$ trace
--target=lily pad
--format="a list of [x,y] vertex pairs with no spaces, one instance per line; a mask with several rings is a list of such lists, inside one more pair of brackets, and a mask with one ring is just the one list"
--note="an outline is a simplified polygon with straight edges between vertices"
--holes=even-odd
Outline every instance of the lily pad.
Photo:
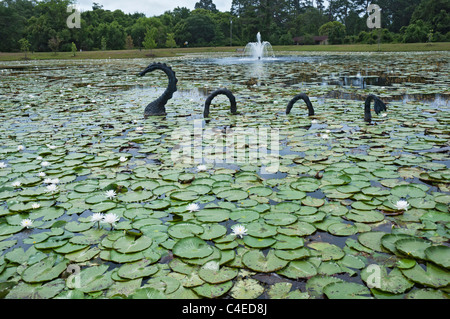
[[159,270],[157,266],[151,264],[155,261],[147,259],[143,259],[138,261],[130,263],[125,264],[118,269],[118,274],[120,277],[132,280],[139,278],[151,276]]
[[363,285],[355,283],[347,282],[334,282],[336,283],[331,283],[325,286],[323,289],[324,294],[330,299],[370,299],[370,292],[368,288]]
[[188,237],[179,240],[173,247],[173,254],[182,258],[188,258],[186,259],[195,258],[203,258],[208,256],[213,253],[213,248],[200,238],[194,237]]
[[[371,265],[361,271],[361,277],[364,282],[371,288],[375,288],[382,291],[395,294],[399,294],[403,293],[413,287],[414,283],[407,279],[398,268],[394,268],[388,275],[387,268],[376,265]],[[370,267],[375,266],[377,267]]]
[[200,278],[206,282],[212,284],[218,284],[226,282],[236,277],[238,273],[238,270],[228,267],[221,267],[218,261],[213,260],[204,264],[200,269],[198,273]]
[[285,267],[288,263],[288,261],[278,258],[275,254],[274,250],[269,250],[266,256],[262,251],[258,250],[251,250],[244,254],[242,258],[242,262],[250,269],[259,272],[267,273],[268,272],[273,272],[281,269]]
[[30,266],[25,269],[22,274],[22,278],[25,282],[32,283],[36,283],[48,281],[55,279],[66,269],[68,264],[68,260],[58,260],[58,256],[53,255],[46,258],[41,261]]
[[438,265],[445,268],[450,269],[450,247],[442,245],[437,245],[439,246],[434,246],[426,248],[424,251],[426,259],[433,262]]
[[233,287],[231,288],[230,293],[231,296],[236,299],[256,299],[264,292],[264,288],[257,280],[248,278],[249,279],[241,279],[237,280]]

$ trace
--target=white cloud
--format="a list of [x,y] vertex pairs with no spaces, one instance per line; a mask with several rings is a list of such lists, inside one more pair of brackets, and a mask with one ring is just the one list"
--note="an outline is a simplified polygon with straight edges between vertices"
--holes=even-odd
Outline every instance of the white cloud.
[[[186,7],[192,11],[195,7],[195,3],[200,0],[129,0],[125,1],[121,0],[76,0],[76,6],[82,11],[92,10],[92,6],[94,2],[102,5],[104,9],[113,11],[119,9],[126,13],[133,13],[137,12],[144,13],[147,17],[160,15],[167,11],[172,10],[177,7]],[[230,10],[232,0],[213,0],[214,3],[219,11],[225,12]]]

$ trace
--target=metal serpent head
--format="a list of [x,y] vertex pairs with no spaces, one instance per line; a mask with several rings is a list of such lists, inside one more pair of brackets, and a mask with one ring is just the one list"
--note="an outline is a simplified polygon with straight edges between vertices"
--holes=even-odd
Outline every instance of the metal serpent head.
[[167,88],[161,96],[153,102],[149,103],[145,109],[144,114],[144,118],[147,118],[149,116],[155,116],[166,115],[166,111],[165,106],[169,99],[173,98],[173,93],[177,91],[177,83],[178,81],[174,72],[171,67],[163,63],[152,63],[138,75],[143,76],[147,73],[156,70],[161,70],[165,72],[169,80]]
[[385,103],[382,101],[376,96],[372,94],[371,94],[366,98],[364,108],[364,121],[371,123],[371,114],[370,105],[372,100],[374,100],[374,110],[377,115],[383,111],[387,110]]
[[306,103],[309,113],[309,114],[307,115],[312,116],[315,114],[314,109],[311,102],[309,98],[305,93],[303,93],[296,95],[288,104],[286,110],[286,114],[290,114],[292,108],[295,102],[301,99]]
[[215,91],[210,94],[205,102],[205,105],[203,115],[205,118],[209,116],[210,106],[210,105],[212,101],[216,96],[221,94],[225,95],[229,98],[230,104],[230,110],[232,114],[237,114],[237,109],[235,96],[227,89],[223,88]]

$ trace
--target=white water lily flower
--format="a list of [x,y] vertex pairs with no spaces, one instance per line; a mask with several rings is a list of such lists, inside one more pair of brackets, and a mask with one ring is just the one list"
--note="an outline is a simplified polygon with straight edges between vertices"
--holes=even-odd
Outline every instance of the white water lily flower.
[[44,172],[40,172],[36,175],[40,177],[45,177],[46,175],[46,173]]
[[46,184],[52,184],[52,179],[51,178],[47,178],[45,179],[44,179],[43,183]]
[[103,218],[103,222],[111,225],[111,227],[115,226],[115,223],[118,222],[120,218],[117,215],[113,213],[107,213]]
[[199,205],[195,203],[192,203],[187,206],[187,210],[189,210],[191,212],[197,211],[201,208],[200,207]]
[[397,201],[395,205],[394,205],[397,209],[398,210],[407,210],[409,206],[409,203],[405,200],[401,200]]
[[6,168],[7,166],[7,164],[3,162],[0,162],[0,168]]
[[58,188],[56,184],[51,184],[47,186],[46,189],[47,192],[54,193],[58,191]]
[[103,220],[104,218],[104,214],[102,213],[94,213],[91,217],[91,221],[94,222],[99,222]]
[[16,181],[12,183],[12,186],[15,187],[20,187],[22,185],[20,181]]
[[207,170],[207,166],[202,164],[203,165],[198,165],[197,168],[198,171],[206,171]]
[[313,119],[312,121],[311,119],[311,124],[316,124],[319,122],[315,119]]
[[60,182],[59,178],[54,178],[56,179],[51,179],[51,182],[49,183],[54,184],[59,184]]
[[110,199],[112,199],[117,195],[115,191],[113,190],[109,190],[105,192],[105,196]]
[[38,203],[33,203],[32,205],[32,209],[36,209],[40,208],[40,204]]
[[128,160],[127,159],[125,156],[121,156],[119,159],[120,162],[124,162]]
[[329,139],[329,135],[327,134],[321,134],[321,138],[325,139]]
[[46,144],[46,146],[50,149],[56,149],[57,147],[58,146],[50,145],[51,144]]
[[18,151],[22,151],[26,148],[22,145],[18,145],[17,149]]
[[45,167],[50,166],[50,163],[47,161],[43,161],[41,164],[42,167]]
[[21,226],[26,228],[30,228],[31,227],[33,222],[32,221],[31,219],[23,219],[21,222]]
[[233,235],[237,236],[241,238],[245,235],[247,235],[247,229],[242,225],[241,225],[237,224],[239,225],[235,225],[231,228],[233,232],[232,236]]
[[42,156],[38,156],[37,155],[36,160],[41,160],[44,158]]
[[387,113],[383,113],[382,112],[381,117],[387,117]]

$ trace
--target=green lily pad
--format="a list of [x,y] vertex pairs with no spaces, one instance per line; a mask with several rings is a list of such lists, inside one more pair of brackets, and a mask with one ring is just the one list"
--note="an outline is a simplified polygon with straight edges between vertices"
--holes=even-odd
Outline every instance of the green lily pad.
[[186,259],[195,258],[203,258],[208,256],[212,254],[214,250],[211,246],[201,239],[196,237],[188,237],[180,240],[174,245],[172,250],[173,254],[182,258],[188,258]]
[[236,299],[256,299],[264,292],[264,288],[257,280],[248,278],[249,279],[241,279],[237,280],[233,287],[231,288],[230,293],[231,296]]
[[123,202],[129,203],[134,202],[142,202],[150,199],[153,195],[152,191],[144,190],[142,191],[137,191],[131,192],[133,191],[128,192],[123,195],[118,196],[118,199]]
[[323,288],[328,285],[332,283],[339,282],[343,282],[343,280],[339,278],[330,276],[314,276],[310,278],[309,278],[306,284],[306,289],[308,293],[312,296],[316,298],[322,297],[323,295]]
[[293,190],[281,190],[275,195],[280,198],[284,200],[300,200],[306,197],[306,193],[301,191]]
[[203,227],[199,225],[191,223],[180,223],[169,227],[168,229],[168,233],[171,237],[176,238],[182,238],[191,237],[194,235],[198,235],[203,233],[204,231]]
[[347,282],[334,282],[336,283],[331,283],[325,286],[323,289],[324,294],[330,299],[366,299],[371,298],[369,289],[363,285],[355,283]]
[[337,223],[332,223],[332,224],[328,226],[327,231],[332,234],[338,236],[350,236],[356,234],[358,231],[356,226],[351,224]]
[[412,281],[420,284],[426,286],[436,288],[444,287],[450,284],[450,273],[444,269],[431,263],[426,263],[426,271],[420,265],[416,263],[414,267],[407,269],[401,269],[403,275]]
[[251,250],[244,254],[242,258],[242,263],[250,269],[259,272],[264,272],[264,273],[277,271],[285,267],[288,263],[288,261],[278,258],[275,254],[274,250],[270,250],[265,256],[262,251],[258,250]]
[[396,249],[405,255],[414,257],[422,260],[426,259],[425,250],[426,249],[432,246],[432,243],[428,241],[418,238],[407,238],[405,239],[400,239],[395,242],[395,245]]
[[8,299],[44,299],[48,300],[54,297],[64,289],[66,285],[65,281],[62,279],[56,279],[44,284],[37,284],[39,283],[32,284],[24,282],[21,282],[17,285],[13,287],[5,298]]
[[384,252],[384,249],[381,244],[381,238],[387,233],[375,231],[370,231],[372,232],[361,233],[358,237],[358,242],[362,244],[364,246],[373,250],[380,252]]
[[271,188],[262,186],[255,186],[257,187],[252,187],[248,189],[248,193],[264,197],[266,197],[270,196],[273,192]]
[[250,247],[255,248],[266,248],[272,246],[277,241],[273,238],[262,238],[254,237],[249,235],[244,237],[244,244]]
[[159,270],[157,266],[151,264],[155,261],[147,259],[143,259],[138,261],[130,263],[127,263],[121,266],[118,270],[118,274],[120,277],[132,280],[139,278],[146,277],[150,276],[154,274]]
[[414,184],[410,184],[408,185],[398,185],[393,188],[392,187],[391,193],[396,196],[400,198],[406,198],[410,197],[414,198],[421,197],[425,197],[426,195],[425,190],[424,192],[421,188]]
[[229,189],[231,190],[226,190],[218,193],[215,195],[219,198],[221,198],[225,199],[229,201],[240,201],[245,199],[248,197],[248,193],[245,191],[238,189]]
[[308,248],[309,247],[321,253],[321,256],[323,261],[334,260],[338,260],[343,258],[345,254],[342,250],[342,249],[337,246],[336,245],[325,242],[312,242],[308,244]]
[[74,262],[78,263],[85,262],[93,258],[100,253],[100,249],[96,247],[87,247],[80,250],[66,254],[65,257],[71,261]]
[[269,213],[264,215],[265,223],[276,226],[282,226],[291,224],[297,221],[297,217],[294,215],[286,213]]
[[207,222],[211,223],[222,222],[228,220],[230,217],[230,212],[228,209],[222,208],[206,208],[194,213],[196,214],[195,215],[198,220],[202,222]]
[[111,278],[111,272],[107,270],[109,266],[105,265],[101,265],[99,266],[95,266],[89,267],[82,269],[79,275],[79,280],[75,280],[76,285],[81,285],[78,287],[73,287],[80,290],[85,293],[95,292],[104,290],[110,287],[114,282]]
[[36,283],[48,281],[55,279],[66,269],[68,264],[68,260],[58,260],[58,256],[54,255],[46,258],[41,261],[30,266],[25,269],[22,274],[22,278],[25,282],[30,283]]
[[384,216],[382,213],[372,210],[374,211],[359,210],[353,209],[345,215],[346,218],[353,221],[363,223],[375,223],[384,220]]
[[283,269],[278,271],[277,273],[286,277],[297,280],[297,279],[304,278],[308,278],[316,275],[317,273],[317,267],[311,262],[307,260],[293,260],[295,261],[290,261],[288,265],[284,268]]
[[228,267],[221,267],[218,261],[213,260],[204,264],[200,269],[198,273],[199,277],[206,282],[212,284],[217,284],[226,282],[236,277],[238,273],[238,270]]
[[274,213],[292,213],[297,211],[300,210],[301,206],[302,205],[292,202],[283,202],[272,206],[270,210]]
[[257,211],[250,209],[239,209],[241,210],[236,210],[230,213],[230,219],[236,221],[240,223],[247,223],[255,220],[259,218],[259,214]]
[[141,251],[151,246],[152,242],[152,239],[146,236],[142,236],[138,238],[135,238],[131,236],[123,236],[116,240],[113,245],[113,248],[117,250],[118,252],[127,254],[128,253],[133,253]]
[[173,192],[170,194],[170,198],[173,199],[181,201],[185,201],[189,202],[197,200],[199,198],[199,194],[197,192],[193,191],[190,191],[184,190],[182,191],[177,191]]
[[442,245],[437,245],[439,246],[434,246],[426,248],[424,251],[426,259],[427,259],[442,267],[449,269],[450,267],[450,247]]
[[246,226],[248,235],[259,238],[264,238],[271,237],[277,234],[277,228],[274,226],[263,223],[257,222],[253,222],[249,224]]
[[395,294],[399,294],[403,293],[413,287],[414,283],[407,279],[398,268],[394,268],[388,275],[386,267],[382,267],[377,265],[372,265],[361,270],[361,279],[371,288],[375,288],[382,291]]
[[293,260],[297,260],[306,258],[310,256],[310,250],[307,249],[303,247],[302,248],[285,250],[276,249],[275,251],[275,255],[280,258],[286,260],[290,261]]
[[316,229],[313,225],[306,222],[298,221],[295,223],[290,225],[284,226],[279,226],[277,230],[279,234],[283,234],[289,236],[306,236],[310,235],[316,231]]
[[222,296],[228,292],[233,286],[233,282],[232,281],[229,281],[218,284],[215,284],[205,283],[199,286],[198,286],[191,289],[196,292],[199,296],[212,299],[214,298],[218,298]]

